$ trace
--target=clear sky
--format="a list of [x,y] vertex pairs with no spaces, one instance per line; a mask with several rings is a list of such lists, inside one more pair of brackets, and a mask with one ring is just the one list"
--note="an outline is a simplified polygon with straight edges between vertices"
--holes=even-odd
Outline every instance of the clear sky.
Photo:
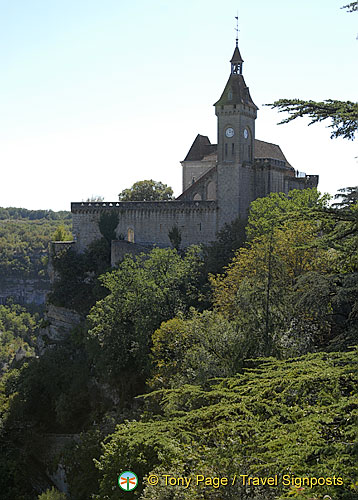
[[253,99],[260,109],[256,123],[256,138],[279,144],[290,163],[298,170],[320,175],[320,191],[335,193],[338,188],[358,184],[357,142],[331,138],[325,124],[308,126],[304,119],[285,125],[275,125],[283,116],[262,105],[281,98],[357,100],[358,78],[357,50],[358,14],[339,9],[349,0],[258,0],[254,1],[206,0],[0,0],[0,206],[15,206],[29,208],[70,209],[70,202],[83,200],[93,195],[100,195],[109,201],[116,201],[119,192],[139,180],[154,178],[171,185],[177,195],[181,192],[181,162],[198,133],[209,136],[211,142],[216,142],[216,119],[212,105],[219,98],[229,76],[231,58],[235,42],[235,14],[239,12],[239,47],[244,60],[243,73]]

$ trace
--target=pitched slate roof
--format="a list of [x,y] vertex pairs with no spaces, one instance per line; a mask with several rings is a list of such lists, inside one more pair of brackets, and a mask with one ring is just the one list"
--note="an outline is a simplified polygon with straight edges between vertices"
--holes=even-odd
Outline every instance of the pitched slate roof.
[[[224,90],[219,100],[214,104],[215,106],[232,105],[242,104],[258,109],[258,108],[254,103],[249,92],[249,88],[246,84],[244,80],[243,75],[239,74],[231,74],[228,80]],[[232,94],[232,99],[231,97],[230,101],[228,97],[230,89]]]
[[201,160],[206,156],[216,152],[217,148],[217,144],[211,144],[209,138],[205,136],[198,134],[193,143],[189,151],[184,160],[185,161],[197,161]]
[[279,160],[286,162],[286,165],[290,167],[291,166],[284,155],[281,149],[278,145],[255,139],[255,158],[271,158]]
[[232,63],[240,63],[244,62],[242,58],[239,50],[237,46],[236,46],[231,60],[229,61]]
[[[193,143],[184,161],[200,161],[205,157],[210,155],[213,156],[217,153],[217,144],[211,144],[208,137],[198,134]],[[289,162],[288,162],[279,145],[255,139],[255,158],[259,159],[262,158],[270,158],[286,162],[287,166],[292,168]]]

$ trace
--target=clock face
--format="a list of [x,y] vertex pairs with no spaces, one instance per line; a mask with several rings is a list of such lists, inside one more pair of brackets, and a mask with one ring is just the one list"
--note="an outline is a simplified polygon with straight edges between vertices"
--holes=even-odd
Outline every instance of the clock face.
[[233,128],[230,127],[226,129],[225,133],[226,137],[231,138],[234,136],[234,132],[235,133]]
[[248,137],[248,131],[245,127],[243,134],[245,139],[249,138]]

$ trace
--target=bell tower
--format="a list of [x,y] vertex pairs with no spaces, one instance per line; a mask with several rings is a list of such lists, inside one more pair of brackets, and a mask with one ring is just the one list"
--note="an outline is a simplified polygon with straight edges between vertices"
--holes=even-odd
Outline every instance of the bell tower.
[[230,75],[220,99],[215,104],[215,113],[217,117],[217,130],[218,136],[217,145],[217,192],[219,210],[218,214],[219,228],[238,217],[247,219],[249,207],[255,196],[255,172],[254,168],[255,122],[258,108],[253,101],[243,76],[243,62],[238,45],[238,36],[236,42],[233,55],[230,61],[231,68]]
[[230,75],[224,90],[220,98],[215,104],[215,113],[218,118],[218,163],[232,164],[252,163],[254,158],[255,120],[257,116],[257,108],[252,99],[243,77],[243,62],[238,46],[238,38],[236,38],[236,44],[233,55],[230,61],[231,67]]

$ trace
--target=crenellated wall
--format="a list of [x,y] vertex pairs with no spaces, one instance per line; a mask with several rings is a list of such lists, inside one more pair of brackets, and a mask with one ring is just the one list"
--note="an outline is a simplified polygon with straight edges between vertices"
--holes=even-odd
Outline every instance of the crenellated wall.
[[[188,201],[174,200],[172,201],[144,202],[89,202],[71,203],[71,209],[73,216],[73,232],[77,250],[83,252],[90,243],[100,238],[99,221],[102,213],[114,212],[118,214],[119,221],[116,230],[117,239],[123,238],[128,241],[133,236],[135,243],[146,246],[154,244],[163,247],[167,247],[171,245],[168,234],[174,225],[180,229],[182,239],[181,246],[185,247],[192,244],[208,243],[214,240],[218,229],[217,224],[217,201]],[[128,233],[132,231],[132,236]]]

